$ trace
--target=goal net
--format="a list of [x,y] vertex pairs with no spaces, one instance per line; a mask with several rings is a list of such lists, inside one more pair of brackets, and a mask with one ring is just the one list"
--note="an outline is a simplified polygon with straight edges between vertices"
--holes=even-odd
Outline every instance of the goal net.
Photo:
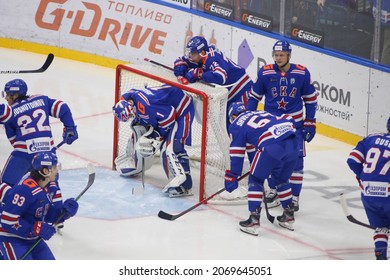
[[[229,147],[230,141],[226,128],[226,107],[228,92],[226,88],[219,86],[215,86],[199,82],[192,84],[185,85],[178,83],[176,78],[173,74],[172,70],[154,64],[150,62],[143,64],[118,65],[116,71],[115,103],[119,101],[122,94],[133,88],[138,88],[160,86],[163,84],[168,84],[180,88],[187,94],[193,98],[196,111],[195,118],[192,125],[192,146],[185,146],[190,159],[191,169],[195,168],[199,168],[199,201],[200,201],[214,194],[220,189],[224,187],[224,174],[226,169],[230,169]],[[113,167],[115,170],[115,159],[126,154],[127,143],[131,133],[129,123],[119,122],[115,119],[114,128]],[[209,203],[223,204],[246,203],[247,189],[247,180],[243,179],[240,183],[240,187],[232,193],[223,192],[209,201]],[[249,169],[247,162],[244,172]],[[198,187],[194,183],[193,190]]]

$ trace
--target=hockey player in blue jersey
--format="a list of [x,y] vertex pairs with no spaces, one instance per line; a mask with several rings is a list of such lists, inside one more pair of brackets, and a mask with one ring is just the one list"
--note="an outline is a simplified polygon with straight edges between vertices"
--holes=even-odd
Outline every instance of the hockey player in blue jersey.
[[350,153],[347,162],[348,166],[352,170],[359,182],[361,190],[361,199],[370,225],[376,228],[373,234],[373,238],[375,247],[375,255],[377,260],[387,260],[388,241],[390,233],[390,116],[387,122],[387,133],[372,134],[362,139]]
[[230,170],[226,170],[225,175],[225,189],[230,193],[238,187],[238,177],[242,174],[244,158],[246,151],[247,143],[257,148],[251,164],[248,182],[248,206],[250,213],[250,218],[239,223],[241,231],[254,235],[258,235],[260,224],[260,218],[261,206],[263,199],[264,187],[264,181],[272,174],[279,196],[284,211],[282,215],[277,217],[280,226],[292,230],[295,219],[292,198],[291,188],[288,182],[298,159],[299,153],[299,146],[297,140],[294,120],[288,115],[275,116],[268,112],[262,111],[248,111],[243,103],[233,103],[229,108],[229,117],[231,121],[229,128],[229,134],[231,139],[230,150]]
[[[198,81],[203,81],[209,83],[226,86],[229,93],[228,95],[227,108],[234,102],[242,102],[247,103],[248,95],[253,82],[247,73],[245,69],[238,65],[228,58],[218,49],[213,45],[209,46],[205,38],[200,36],[196,36],[191,38],[186,47],[187,54],[177,59],[174,63],[174,74],[178,77],[184,77],[191,83]],[[229,126],[228,117],[226,119],[226,125]]]
[[57,175],[57,156],[51,152],[39,152],[34,155],[32,162],[32,168],[31,172],[26,174],[16,185],[9,189],[3,201],[4,204],[0,216],[0,250],[5,260],[16,260],[21,258],[36,243],[39,238],[44,239],[24,258],[27,260],[53,260],[55,258],[50,249],[44,240],[48,240],[56,233],[55,222],[61,222],[75,215],[78,209],[78,204],[76,200],[72,198],[68,199],[63,202],[59,197],[60,190],[55,182]]
[[[308,69],[302,65],[290,63],[291,53],[291,45],[286,41],[278,41],[273,45],[272,57],[276,63],[263,66],[259,71],[255,82],[249,95],[248,106],[248,110],[256,110],[259,102],[265,97],[264,104],[264,110],[278,116],[285,114],[290,115],[295,121],[297,132],[296,134],[300,148],[300,156],[290,180],[291,187],[293,195],[294,210],[299,211],[299,198],[302,188],[304,168],[305,146],[305,141],[309,142],[314,138],[316,131],[316,116],[317,98],[314,86],[312,85],[310,73]],[[266,199],[270,208],[280,205],[278,198],[278,194],[275,188],[275,183],[272,177],[268,180],[271,191],[266,195]]]
[[5,129],[8,139],[13,147],[13,150],[6,163],[1,175],[1,182],[4,182],[12,186],[17,183],[24,174],[31,170],[31,162],[34,155],[38,152],[46,152],[55,150],[50,124],[49,117],[59,118],[64,125],[63,134],[63,140],[70,145],[78,138],[78,135],[71,111],[66,103],[57,99],[52,99],[44,95],[27,95],[28,87],[24,80],[20,79],[15,79],[6,83],[4,88],[3,95],[12,109],[13,115],[11,120],[5,124]]
[[11,107],[5,104],[0,104],[0,124],[4,124],[8,122],[11,118],[12,116],[12,112]]
[[123,99],[116,104],[113,109],[113,113],[119,121],[131,121],[132,126],[139,125],[150,127],[146,133],[140,137],[136,145],[136,149],[140,151],[141,156],[148,157],[160,150],[161,159],[164,170],[170,182],[163,189],[163,193],[167,193],[171,197],[175,197],[192,195],[192,182],[189,159],[184,145],[191,146],[191,127],[193,120],[195,111],[192,98],[184,93],[181,89],[166,85],[156,87],[148,87],[140,89],[133,89],[122,95]]

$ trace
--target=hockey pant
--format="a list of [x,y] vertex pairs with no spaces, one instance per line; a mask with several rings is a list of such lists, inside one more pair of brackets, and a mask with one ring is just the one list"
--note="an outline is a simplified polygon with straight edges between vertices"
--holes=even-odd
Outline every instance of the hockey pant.
[[276,185],[281,203],[284,208],[292,201],[292,195],[290,186],[288,182],[298,159],[298,151],[297,147],[298,145],[295,138],[288,138],[283,141],[268,146],[263,149],[263,151],[258,151],[255,156],[252,163],[250,172],[248,194],[248,203],[249,211],[253,212],[258,206],[259,196],[263,197],[263,182],[272,174]]
[[[296,137],[298,141],[299,149],[299,156],[293,171],[290,178],[289,179],[289,184],[292,191],[292,195],[298,198],[300,194],[302,189],[304,170],[304,157],[306,156],[305,147],[305,142],[303,141],[302,134],[301,130],[297,130]],[[272,178],[272,174],[268,179],[268,184],[271,189],[276,189],[276,187],[278,183]]]

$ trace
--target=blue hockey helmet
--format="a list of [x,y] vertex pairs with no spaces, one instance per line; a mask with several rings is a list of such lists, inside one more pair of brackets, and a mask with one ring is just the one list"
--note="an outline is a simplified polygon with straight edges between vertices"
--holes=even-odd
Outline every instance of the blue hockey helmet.
[[208,44],[205,38],[204,38],[200,36],[195,36],[190,39],[186,46],[186,53],[201,53],[203,50],[207,52],[208,48]]
[[7,94],[11,95],[11,96],[17,93],[20,96],[26,96],[28,88],[27,85],[24,80],[20,79],[15,79],[6,83],[4,88],[3,97],[5,92],[5,94]]
[[237,116],[243,112],[247,111],[247,109],[244,103],[242,102],[237,102],[233,103],[229,106],[228,113],[230,123],[232,123],[234,120],[234,116]]
[[387,123],[387,128],[390,133],[390,118],[389,116]]
[[[33,170],[35,170],[39,172],[42,176],[47,177],[51,174],[52,167],[57,165],[58,163],[58,159],[56,155],[52,152],[40,152],[36,154],[35,154],[33,158],[32,163]],[[47,168],[50,172],[46,175],[41,172],[43,168]]]
[[279,51],[288,52],[290,55],[292,51],[292,50],[291,46],[288,41],[284,40],[279,40],[274,44],[273,49],[273,54],[275,51]]

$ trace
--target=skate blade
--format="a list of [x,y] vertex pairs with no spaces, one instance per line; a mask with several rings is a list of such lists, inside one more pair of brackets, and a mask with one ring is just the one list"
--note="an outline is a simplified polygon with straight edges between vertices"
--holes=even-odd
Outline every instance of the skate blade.
[[187,193],[179,194],[169,194],[169,197],[172,198],[183,197],[187,196],[191,196],[194,194],[191,192],[185,192]]
[[279,221],[279,225],[283,228],[285,228],[291,231],[294,231],[293,225],[289,223],[285,222],[286,223],[280,222]]
[[259,234],[259,229],[256,227],[240,227],[240,230],[245,233],[255,236],[258,236]]
[[269,209],[277,207],[281,205],[281,203],[279,202],[275,202],[277,203],[273,202],[275,203],[270,202],[272,203],[267,203],[267,206]]

